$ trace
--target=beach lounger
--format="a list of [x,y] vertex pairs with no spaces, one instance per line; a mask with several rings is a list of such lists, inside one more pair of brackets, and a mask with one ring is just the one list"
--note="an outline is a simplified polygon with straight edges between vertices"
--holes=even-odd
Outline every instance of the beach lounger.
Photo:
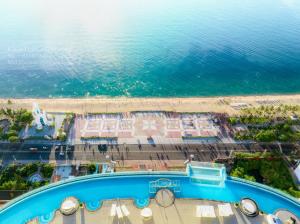
[[214,209],[214,207],[209,205],[198,205],[196,208],[196,217],[203,217],[214,218],[216,217]]
[[123,211],[124,216],[129,216],[130,214],[130,213],[125,205],[122,205],[121,207],[122,213]]
[[122,215],[121,207],[119,206],[116,207],[116,212],[119,219],[123,218],[123,213]]
[[116,204],[112,204],[111,211],[110,212],[110,216],[114,216],[112,217],[116,216]]
[[234,214],[232,210],[231,205],[228,203],[224,204],[218,204],[218,208],[219,216],[226,217],[230,216]]

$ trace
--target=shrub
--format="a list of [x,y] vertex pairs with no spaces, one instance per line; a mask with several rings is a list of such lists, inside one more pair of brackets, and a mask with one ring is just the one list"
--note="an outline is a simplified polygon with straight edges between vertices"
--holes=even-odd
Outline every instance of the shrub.
[[17,172],[19,173],[21,177],[26,178],[30,176],[38,171],[38,163],[31,163],[24,165],[18,168]]
[[1,134],[0,138],[4,140],[9,140],[13,142],[17,141],[17,137],[19,132],[28,125],[30,125],[32,123],[33,119],[32,113],[31,112],[24,109],[17,110],[13,110],[8,108],[6,109],[1,109],[0,112],[5,118],[9,120],[9,131],[6,133],[0,133]]
[[54,168],[53,167],[51,164],[42,164],[41,169],[42,170],[40,170],[44,178],[51,178]]
[[300,198],[300,191],[298,190],[293,189],[291,186],[288,191],[288,193],[289,193],[293,196],[297,198]]
[[7,133],[8,139],[10,137],[14,137],[18,135],[17,131],[15,130],[10,129]]
[[232,125],[234,125],[238,123],[238,119],[235,117],[230,117],[228,120],[228,122]]
[[256,136],[255,135],[255,140],[262,142],[268,142],[275,141],[276,139],[276,135],[274,130],[260,130]]
[[246,153],[236,153],[234,165],[231,174],[232,176],[246,179],[252,181],[257,181],[279,189],[297,197],[300,195],[300,191],[297,190],[292,178],[289,172],[288,168],[283,159],[276,154],[272,153],[261,153],[259,152],[254,154]]
[[249,181],[256,182],[256,181],[255,177],[248,175],[245,174],[243,178]]
[[58,137],[57,135],[58,140],[63,141],[65,141],[67,139],[67,135],[63,130],[61,127],[58,132]]
[[89,164],[88,167],[89,174],[90,172],[91,174],[95,172],[96,170],[96,165],[92,163],[93,164]]
[[2,169],[1,173],[0,174],[0,190],[28,190],[31,188],[36,188],[45,185],[49,183],[48,181],[43,181],[36,183],[31,182],[27,181],[28,177],[32,175],[34,173],[38,171],[38,167],[41,166],[41,170],[43,170],[43,175],[45,175],[45,177],[49,177],[50,170],[53,169],[51,165],[47,164],[31,163],[30,164],[15,166],[17,165],[11,165]]
[[245,177],[244,176],[244,174],[245,172],[243,167],[239,167],[235,168],[231,173],[231,176],[241,178]]
[[8,139],[9,142],[15,143],[19,141],[19,137],[15,136],[10,136]]

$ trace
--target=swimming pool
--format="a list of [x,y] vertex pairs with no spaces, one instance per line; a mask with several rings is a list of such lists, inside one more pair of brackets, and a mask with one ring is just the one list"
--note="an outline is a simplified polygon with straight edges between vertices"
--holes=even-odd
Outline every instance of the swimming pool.
[[104,200],[111,199],[125,199],[132,198],[137,204],[137,206],[147,206],[149,199],[155,195],[149,189],[150,183],[163,178],[181,184],[175,194],[176,198],[187,198],[215,200],[229,202],[237,202],[246,197],[254,199],[261,210],[267,213],[273,213],[279,209],[287,209],[300,217],[300,203],[292,198],[285,195],[274,189],[258,184],[252,183],[238,179],[229,177],[226,179],[223,187],[207,186],[202,186],[195,182],[191,181],[190,177],[184,172],[127,172],[125,173],[116,173],[107,175],[99,174],[81,177],[53,184],[47,186],[28,193],[8,203],[0,212],[0,219],[1,223],[18,224],[23,223],[32,218],[39,216],[41,220],[46,217],[51,217],[54,211],[59,208],[61,203],[66,197],[73,196],[77,198],[82,202],[91,205],[90,207],[94,207]]

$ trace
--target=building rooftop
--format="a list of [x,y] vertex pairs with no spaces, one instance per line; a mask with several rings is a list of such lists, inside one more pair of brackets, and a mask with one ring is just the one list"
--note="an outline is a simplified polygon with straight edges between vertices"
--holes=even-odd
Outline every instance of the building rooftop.
[[[223,170],[224,166],[202,164],[198,162],[198,168],[194,162],[192,169],[196,168],[195,172],[173,172],[169,171],[163,172],[148,171],[144,172],[131,172],[89,175],[58,182],[32,191],[6,204],[0,211],[1,222],[15,224],[30,222],[35,223],[37,219],[40,224],[53,223],[61,223],[65,224],[72,223],[94,223],[98,220],[107,220],[103,223],[149,223],[181,223],[248,223],[264,223],[266,215],[259,215],[258,211],[268,214],[274,214],[281,210],[286,210],[300,217],[300,204],[298,200],[279,191],[264,185],[226,176],[218,179],[218,181],[211,181],[210,172],[202,172],[200,168],[211,168]],[[61,211],[63,203],[66,210],[73,209],[72,205],[81,204],[75,214],[71,216],[62,215]],[[141,211],[146,208],[151,209],[152,218],[145,220],[141,215]],[[223,218],[220,215],[220,206],[225,204],[223,214],[228,212],[233,214]],[[249,218],[242,214],[247,209],[257,216]],[[252,202],[250,210],[240,201],[247,201]],[[68,199],[72,198],[73,203],[64,203]],[[239,204],[240,208],[235,208],[235,204]]]
[[[262,215],[252,218],[246,216],[237,208],[235,208],[233,204],[230,204],[232,210],[234,214],[227,217],[218,216],[218,205],[225,203],[214,201],[185,199],[176,199],[173,205],[166,208],[161,207],[153,198],[150,202],[149,207],[153,213],[153,219],[145,222],[145,220],[141,215],[141,209],[137,208],[132,200],[109,200],[103,201],[102,205],[97,211],[90,211],[85,208],[80,208],[77,212],[70,216],[64,216],[58,210],[56,213],[52,223],[58,224],[91,223],[97,223],[100,219],[102,223],[110,223],[115,224],[120,223],[118,218],[110,216],[110,211],[113,204],[125,205],[130,213],[127,217],[122,218],[123,223],[146,224],[144,223],[151,224],[169,223],[176,224],[188,224],[211,223],[237,224],[262,223],[266,223],[266,215]],[[215,218],[202,218],[196,217],[196,207],[199,205],[210,205],[214,208],[216,216]]]

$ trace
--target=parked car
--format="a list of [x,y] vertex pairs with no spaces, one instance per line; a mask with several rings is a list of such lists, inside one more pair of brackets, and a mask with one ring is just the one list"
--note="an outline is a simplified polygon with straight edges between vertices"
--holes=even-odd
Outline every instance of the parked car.
[[39,151],[38,150],[38,148],[32,148],[34,147],[28,149],[33,152]]

